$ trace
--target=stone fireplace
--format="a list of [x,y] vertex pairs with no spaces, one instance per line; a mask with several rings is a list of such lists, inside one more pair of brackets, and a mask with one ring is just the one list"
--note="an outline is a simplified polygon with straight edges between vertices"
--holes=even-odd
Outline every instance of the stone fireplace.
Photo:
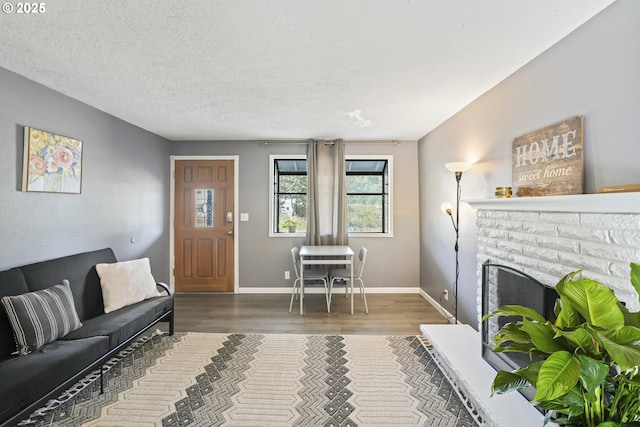
[[621,301],[625,302],[632,311],[640,310],[637,293],[629,281],[629,262],[640,262],[640,193],[619,193],[615,194],[599,194],[467,201],[477,212],[477,248],[478,308],[482,305],[481,290],[482,264],[488,260],[492,263],[501,264],[520,270],[549,286],[554,286],[560,278],[573,271],[582,270],[584,276],[601,282],[610,287]]
[[[610,287],[631,310],[640,310],[637,293],[629,281],[629,262],[640,262],[640,193],[620,193],[616,194],[600,194],[464,201],[477,211],[477,290],[478,313],[482,312],[482,269],[485,262],[507,266],[524,273],[545,285],[554,286],[565,274],[582,269],[584,276],[597,280]],[[477,414],[483,426],[513,425],[513,420],[518,420],[518,426],[542,426],[544,416],[518,392],[492,396],[489,389],[497,371],[481,355],[480,314],[475,329],[468,325],[421,325],[420,329],[429,345],[429,351],[469,408]]]

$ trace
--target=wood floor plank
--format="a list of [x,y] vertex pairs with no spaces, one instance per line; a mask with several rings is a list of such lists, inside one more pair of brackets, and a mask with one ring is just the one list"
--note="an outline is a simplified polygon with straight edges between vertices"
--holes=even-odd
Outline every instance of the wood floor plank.
[[367,295],[369,314],[364,313],[364,305],[357,295],[354,304],[354,315],[349,314],[349,300],[336,293],[332,300],[331,313],[326,313],[326,304],[324,294],[308,294],[305,298],[305,313],[302,317],[299,313],[299,302],[295,300],[292,312],[288,312],[290,295],[280,294],[214,294],[180,293],[175,295],[175,331],[232,333],[295,334],[385,335],[416,335],[420,333],[418,325],[428,323],[447,324],[446,318],[418,294],[373,294]]

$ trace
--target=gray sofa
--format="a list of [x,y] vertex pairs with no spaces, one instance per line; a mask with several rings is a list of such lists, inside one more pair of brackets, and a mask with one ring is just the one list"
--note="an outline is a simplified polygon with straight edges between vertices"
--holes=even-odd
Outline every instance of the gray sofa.
[[6,426],[15,424],[52,398],[58,395],[88,373],[102,366],[105,361],[132,342],[137,336],[160,321],[169,322],[169,333],[174,334],[174,298],[166,285],[158,283],[163,288],[160,296],[142,301],[105,314],[100,281],[95,265],[101,263],[113,263],[117,261],[112,249],[107,248],[14,268],[0,272],[0,297],[17,295],[49,288],[67,278],[71,287],[75,307],[82,326],[69,334],[26,355],[16,357],[16,345],[11,327],[4,308],[0,305],[0,425]]

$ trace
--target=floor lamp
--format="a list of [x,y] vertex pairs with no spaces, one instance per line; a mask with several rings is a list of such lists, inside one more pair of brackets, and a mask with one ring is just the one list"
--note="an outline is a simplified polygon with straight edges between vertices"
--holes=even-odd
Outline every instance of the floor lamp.
[[461,188],[460,183],[463,172],[467,171],[471,166],[471,164],[464,162],[452,162],[445,164],[446,169],[455,173],[456,183],[457,187],[455,219],[454,219],[451,205],[448,203],[443,203],[442,210],[451,218],[455,233],[455,243],[454,247],[455,255],[455,278],[453,294],[454,300],[454,316],[455,324],[458,324],[458,314],[457,303],[459,272],[459,248],[458,244],[459,240],[459,212],[461,196]]

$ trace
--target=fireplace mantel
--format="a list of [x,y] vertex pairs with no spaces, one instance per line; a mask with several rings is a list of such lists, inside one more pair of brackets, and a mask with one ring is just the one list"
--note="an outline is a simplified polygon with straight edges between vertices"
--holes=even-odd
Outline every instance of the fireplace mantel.
[[602,213],[640,213],[640,192],[589,194],[562,196],[527,197],[462,200],[474,209],[528,211],[553,212],[579,212]]

